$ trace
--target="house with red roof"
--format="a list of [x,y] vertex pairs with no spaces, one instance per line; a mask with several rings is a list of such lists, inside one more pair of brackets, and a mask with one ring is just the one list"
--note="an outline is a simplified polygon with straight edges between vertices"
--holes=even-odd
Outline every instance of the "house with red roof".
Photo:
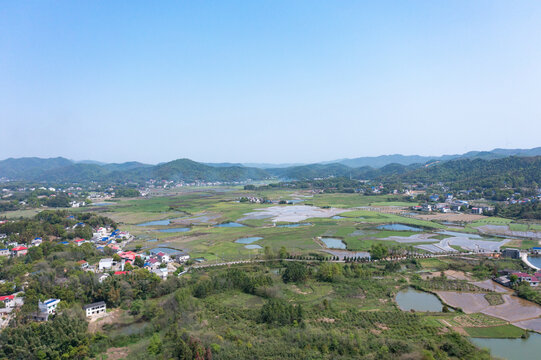
[[15,296],[16,295],[8,295],[6,296],[0,296],[0,302],[3,302],[6,308],[10,308],[14,306],[15,304],[14,300]]
[[127,252],[122,252],[118,253],[118,254],[122,260],[123,259],[131,263],[132,262],[134,261],[137,255],[135,252],[131,251],[125,251]]
[[83,269],[87,269],[89,265],[87,261],[83,260],[81,260],[76,263]]
[[129,274],[129,271],[116,271],[115,270],[114,275],[124,275]]
[[540,279],[537,276],[521,272],[515,272],[511,274],[518,276],[517,277],[519,282],[527,282],[531,285],[529,286],[538,286],[539,284]]
[[11,255],[14,256],[18,257],[19,256],[23,256],[27,254],[28,250],[28,248],[24,246],[18,246],[11,249]]

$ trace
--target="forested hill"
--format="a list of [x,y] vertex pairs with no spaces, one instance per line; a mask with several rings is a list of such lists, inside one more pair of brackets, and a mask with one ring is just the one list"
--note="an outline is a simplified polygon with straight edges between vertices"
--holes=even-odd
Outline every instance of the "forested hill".
[[149,165],[136,162],[117,164],[76,163],[65,158],[43,159],[33,158],[11,159],[0,161],[0,177],[20,181],[50,183],[78,183],[97,182],[101,183],[142,182],[149,180],[224,182],[273,179],[288,180],[308,180],[331,177],[370,180],[375,180],[385,183],[445,183],[455,188],[472,188],[478,186],[491,187],[508,185],[514,187],[526,186],[530,187],[541,179],[541,156],[535,157],[509,157],[491,160],[477,159],[460,159],[411,165],[389,164],[380,168],[364,167],[353,168],[342,164],[316,164],[279,168],[263,169],[233,164],[208,165],[187,159],[180,159],[157,165]]
[[425,166],[400,174],[395,174],[388,176],[381,176],[379,179],[383,181],[409,183],[434,183],[441,182],[449,185],[453,188],[460,189],[474,188],[479,186],[484,187],[497,187],[510,186],[514,188],[535,186],[541,179],[541,156],[535,157],[510,157],[492,160],[472,159],[454,160]]

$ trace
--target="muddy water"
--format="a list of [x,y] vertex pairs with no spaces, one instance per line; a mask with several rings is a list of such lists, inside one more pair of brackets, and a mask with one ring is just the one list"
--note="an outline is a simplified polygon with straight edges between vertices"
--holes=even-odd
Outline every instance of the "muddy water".
[[408,311],[412,310],[424,312],[426,311],[435,312],[442,312],[442,304],[440,300],[434,295],[426,292],[415,290],[417,289],[409,288],[399,292],[396,297],[396,301],[400,309],[404,311]]
[[528,339],[499,339],[471,338],[470,340],[477,346],[481,348],[487,348],[491,351],[491,355],[510,360],[514,360],[537,359],[541,358],[541,335],[532,332]]

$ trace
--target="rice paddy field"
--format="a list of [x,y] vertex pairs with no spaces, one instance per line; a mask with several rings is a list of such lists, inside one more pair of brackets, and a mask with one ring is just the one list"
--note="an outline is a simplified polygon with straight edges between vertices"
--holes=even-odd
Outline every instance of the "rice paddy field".
[[[431,218],[424,215],[415,216],[409,208],[417,203],[398,200],[387,195],[369,196],[358,194],[316,194],[306,190],[280,190],[246,191],[239,187],[179,188],[172,191],[160,191],[159,196],[115,200],[106,206],[97,205],[74,210],[96,212],[114,219],[122,230],[126,230],[137,237],[131,246],[146,249],[162,246],[189,251],[192,257],[201,257],[209,261],[226,261],[244,259],[263,254],[265,247],[276,253],[284,246],[289,253],[300,255],[318,253],[328,255],[321,241],[316,240],[321,237],[331,237],[341,240],[349,251],[367,251],[374,245],[380,243],[390,247],[415,249],[421,253],[439,250],[431,244],[445,243],[450,236],[444,231],[452,231],[455,238],[459,233],[482,235],[481,240],[494,241],[503,240],[486,233],[484,229],[531,233],[541,230],[541,225],[533,223],[517,223],[507,219],[492,217],[478,217],[472,222],[459,224],[437,221],[438,217]],[[526,248],[537,245],[538,239],[511,237],[504,247]],[[243,197],[256,197],[273,201],[265,204],[238,201]],[[249,237],[261,238],[248,246],[234,241]],[[8,217],[32,216],[36,211],[7,213]],[[452,243],[450,248],[460,251],[460,247]],[[281,200],[293,204],[278,204]]]

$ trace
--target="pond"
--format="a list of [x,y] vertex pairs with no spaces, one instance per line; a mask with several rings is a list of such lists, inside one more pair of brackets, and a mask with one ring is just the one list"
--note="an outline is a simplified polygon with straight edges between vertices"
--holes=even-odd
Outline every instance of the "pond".
[[342,216],[336,215],[334,216],[330,219],[335,219],[335,220],[339,219],[343,219],[345,217]]
[[138,226],[162,226],[171,224],[169,219],[164,219],[166,220],[159,220],[147,222],[139,224],[136,225]]
[[288,224],[278,225],[275,227],[288,228],[296,228],[302,226],[306,226],[313,225],[310,223],[299,223],[295,224]]
[[294,200],[287,200],[287,203],[290,204],[297,204],[306,200],[296,199],[292,199]]
[[235,243],[246,244],[250,244],[256,241],[263,239],[262,237],[248,237],[244,238],[240,238],[236,240],[235,239]]
[[249,245],[245,245],[245,248],[248,249],[261,249],[263,248],[259,245],[255,244],[251,244]]
[[163,229],[157,230],[160,232],[168,233],[185,232],[190,231],[190,228],[188,227],[185,227],[181,228],[173,228]]
[[423,231],[423,229],[416,227],[406,225],[402,224],[384,224],[386,225],[381,225],[376,228],[382,230],[402,231]]
[[216,227],[234,228],[237,227],[244,227],[245,225],[239,223],[233,222],[227,222],[229,223],[225,223],[216,225]]
[[346,249],[346,245],[341,239],[335,238],[322,237],[321,240],[326,246],[327,248],[340,249]]
[[95,206],[106,206],[115,205],[115,203],[106,202],[103,202],[99,203],[93,203],[90,205]]
[[153,254],[157,254],[160,252],[162,252],[169,255],[176,255],[181,253],[181,251],[176,249],[162,247],[158,247],[150,250],[150,253]]
[[412,310],[423,312],[427,311],[434,312],[442,312],[442,304],[440,300],[433,294],[421,291],[415,289],[410,287],[408,289],[400,291],[397,295],[395,299],[400,309],[404,311],[408,311]]
[[528,256],[527,258],[530,263],[536,267],[537,267],[541,269],[541,256]]
[[530,337],[527,339],[506,339],[484,338],[470,338],[470,341],[480,348],[486,348],[491,351],[491,355],[510,360],[535,359],[540,357],[541,351],[541,335],[536,333],[530,333]]

